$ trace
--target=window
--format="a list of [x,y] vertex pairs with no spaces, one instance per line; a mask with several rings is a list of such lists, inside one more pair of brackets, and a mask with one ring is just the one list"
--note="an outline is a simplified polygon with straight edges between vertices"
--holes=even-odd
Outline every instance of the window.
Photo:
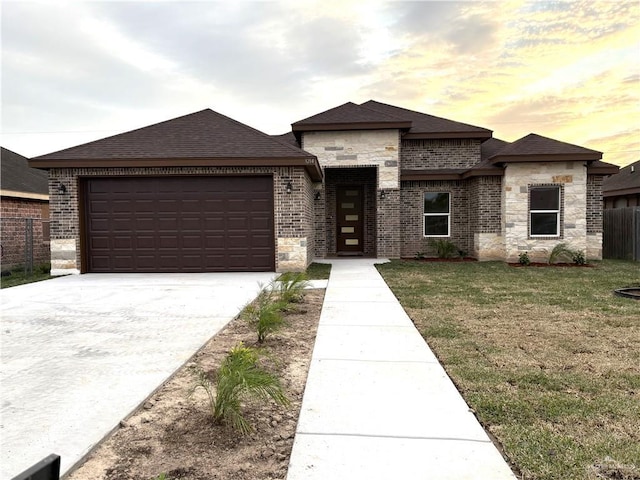
[[437,193],[431,192],[424,193],[424,237],[446,237],[450,236],[450,194],[441,192]]
[[530,187],[530,236],[533,237],[543,236],[548,237],[556,237],[560,236],[560,186],[545,186],[543,187]]

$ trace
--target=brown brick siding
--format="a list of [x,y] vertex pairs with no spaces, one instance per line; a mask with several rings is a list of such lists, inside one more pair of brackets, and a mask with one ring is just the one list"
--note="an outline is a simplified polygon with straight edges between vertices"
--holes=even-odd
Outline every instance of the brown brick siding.
[[586,210],[587,234],[601,233],[603,230],[603,213],[602,186],[603,176],[599,175],[587,175],[587,205]]
[[32,219],[32,243],[33,265],[36,266],[50,262],[49,234],[49,223],[48,219],[49,211],[48,201],[42,200],[23,199],[12,197],[2,197],[0,201],[0,233],[1,257],[0,261],[2,270],[8,270],[25,264],[25,232],[28,224],[26,219]]
[[[294,238],[308,237],[307,258],[312,259],[314,248],[313,241],[308,241],[314,237],[313,214],[313,196],[311,183],[303,167],[170,167],[158,168],[80,168],[68,169],[58,168],[50,170],[51,210],[51,239],[76,239],[79,243],[80,235],[79,189],[79,177],[116,176],[138,176],[201,175],[229,175],[260,174],[273,175],[274,183],[275,237]],[[286,193],[286,183],[290,180],[293,187],[291,195]],[[67,190],[64,194],[58,193],[59,184],[64,184]],[[78,247],[76,259],[79,268],[81,264],[81,253]],[[276,254],[276,268],[278,268],[278,258]]]
[[422,252],[429,256],[435,256],[435,250],[429,244],[429,238],[425,238],[423,232],[423,200],[425,192],[449,192],[451,204],[451,236],[447,239],[453,242],[459,249],[468,253],[472,251],[473,241],[473,235],[469,227],[469,201],[468,186],[466,181],[403,181],[401,189],[400,199],[401,215],[400,221],[401,241],[401,257],[414,257],[418,252]]
[[468,168],[480,162],[480,149],[481,141],[476,139],[443,139],[441,140],[402,140],[400,156],[401,169],[455,169]]
[[389,258],[399,258],[401,255],[401,243],[402,239],[401,230],[401,222],[405,214],[402,210],[401,205],[401,192],[397,189],[386,189],[384,190],[385,197],[381,198],[381,192],[378,193],[378,206],[377,210],[378,220],[378,256]]
[[502,177],[496,176],[474,177],[470,182],[469,208],[471,231],[474,233],[501,233],[501,199]]

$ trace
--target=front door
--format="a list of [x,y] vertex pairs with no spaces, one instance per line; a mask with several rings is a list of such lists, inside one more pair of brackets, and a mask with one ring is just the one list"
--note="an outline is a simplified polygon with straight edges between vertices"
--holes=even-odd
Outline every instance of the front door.
[[362,187],[356,186],[337,186],[337,205],[337,255],[362,255],[364,251],[363,240],[364,236],[363,201],[363,192]]

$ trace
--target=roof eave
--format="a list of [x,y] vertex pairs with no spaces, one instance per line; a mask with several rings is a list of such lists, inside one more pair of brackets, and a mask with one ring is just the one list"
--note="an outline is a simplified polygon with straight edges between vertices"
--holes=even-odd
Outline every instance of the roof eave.
[[235,157],[213,158],[127,158],[101,159],[45,159],[37,158],[29,160],[29,165],[35,168],[49,169],[54,168],[111,168],[118,167],[137,168],[160,167],[272,167],[303,166],[313,181],[322,181],[323,176],[321,167],[316,157],[312,156],[281,158],[261,157]]
[[4,197],[8,197],[17,198],[28,200],[49,201],[49,194],[42,194],[31,192],[26,192],[16,191],[10,190],[0,189],[0,196]]
[[463,179],[482,176],[504,176],[504,170],[499,168],[471,168],[461,175]]
[[516,155],[495,155],[488,160],[493,164],[500,163],[515,163],[538,162],[550,162],[573,161],[597,161],[602,158],[602,154],[599,152],[594,152],[592,153],[555,154],[538,154]]
[[470,138],[487,140],[492,137],[492,131],[482,132],[483,131],[475,132],[411,132],[411,131],[402,136],[403,139],[415,139],[417,140],[422,139],[426,140],[437,139],[468,139]]
[[610,164],[603,165],[587,165],[587,174],[609,175],[618,174],[620,170],[618,166]]
[[640,194],[640,186],[636,187],[633,187],[614,190],[609,190],[607,191],[603,190],[603,197],[623,196],[627,195]]
[[354,130],[370,130],[393,129],[410,129],[413,123],[409,121],[398,121],[396,122],[360,122],[338,123],[319,123],[315,124],[311,123],[305,124],[292,124],[292,132],[329,131]]
[[442,172],[442,171],[416,170],[402,170],[400,174],[400,181],[405,181],[437,180],[461,180],[464,170],[457,170]]

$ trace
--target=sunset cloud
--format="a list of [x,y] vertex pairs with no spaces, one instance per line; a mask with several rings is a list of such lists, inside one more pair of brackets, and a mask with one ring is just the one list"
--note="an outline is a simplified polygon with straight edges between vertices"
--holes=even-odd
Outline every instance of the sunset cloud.
[[269,133],[283,133],[295,121],[347,101],[361,102],[373,99],[492,129],[496,137],[511,141],[533,132],[605,152],[605,161],[625,165],[640,157],[640,6],[636,0],[620,1],[381,2],[333,1],[323,2],[78,2],[56,3],[6,2],[2,5],[2,145],[30,157],[209,107]]

